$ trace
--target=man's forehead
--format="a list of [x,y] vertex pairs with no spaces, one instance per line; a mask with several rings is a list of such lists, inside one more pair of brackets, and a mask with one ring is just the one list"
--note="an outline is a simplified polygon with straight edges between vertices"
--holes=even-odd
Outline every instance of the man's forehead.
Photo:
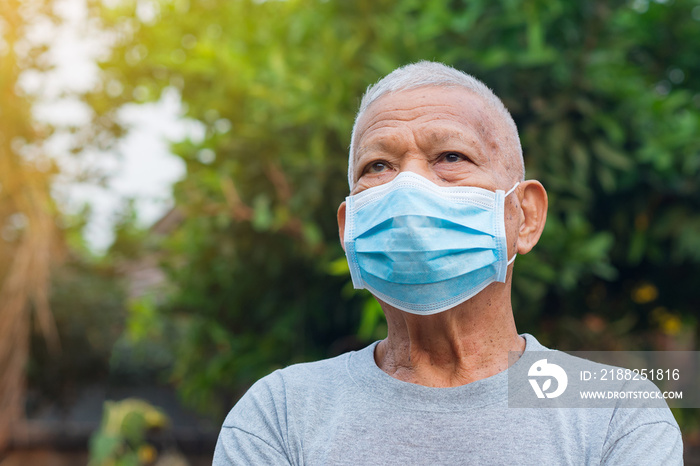
[[[372,102],[358,122],[356,140],[358,147],[355,156],[359,155],[363,148],[358,144],[372,143],[375,138],[371,133],[386,126],[391,126],[410,121],[422,122],[421,132],[436,142],[453,138],[469,138],[468,133],[476,133],[489,148],[497,149],[498,128],[495,124],[495,116],[493,111],[481,97],[466,88],[426,86],[420,88],[389,93]],[[382,135],[380,130],[376,136]]]
[[428,109],[434,108],[436,110],[446,106],[465,109],[488,106],[483,98],[467,88],[455,86],[423,86],[417,88],[388,92],[374,101],[367,107],[365,114],[370,115],[377,112],[378,107],[383,111],[397,111],[410,110],[423,105]]

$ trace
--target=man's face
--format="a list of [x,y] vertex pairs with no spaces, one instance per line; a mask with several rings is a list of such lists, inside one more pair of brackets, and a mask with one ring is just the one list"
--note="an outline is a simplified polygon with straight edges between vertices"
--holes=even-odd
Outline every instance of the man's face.
[[424,87],[416,89],[387,94],[371,104],[358,123],[356,141],[354,187],[351,194],[356,194],[366,189],[389,182],[400,172],[410,171],[418,174],[441,186],[474,186],[492,190],[508,190],[520,179],[513,167],[516,162],[516,154],[504,154],[498,143],[501,129],[499,117],[476,95],[466,90],[457,88]]

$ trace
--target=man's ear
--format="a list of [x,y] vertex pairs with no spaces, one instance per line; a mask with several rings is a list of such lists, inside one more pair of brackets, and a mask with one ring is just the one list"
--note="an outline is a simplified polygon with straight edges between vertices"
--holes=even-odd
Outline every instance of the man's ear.
[[346,203],[344,200],[340,205],[337,214],[337,219],[339,231],[339,236],[341,245],[345,251],[344,242],[345,223],[346,217]]
[[517,244],[517,250],[518,254],[526,254],[533,248],[538,241],[544,228],[546,220],[548,201],[546,190],[540,182],[535,180],[527,180],[520,184],[521,197],[520,198],[521,220]]

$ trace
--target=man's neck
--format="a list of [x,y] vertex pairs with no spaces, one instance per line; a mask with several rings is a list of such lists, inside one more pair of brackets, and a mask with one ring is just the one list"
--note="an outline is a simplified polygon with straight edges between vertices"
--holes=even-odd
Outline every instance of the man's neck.
[[517,334],[509,299],[497,302],[492,294],[484,290],[475,297],[448,311],[428,316],[414,315],[383,305],[388,325],[388,336],[375,349],[375,359],[379,367],[393,377],[403,381],[433,387],[451,387],[463,385],[492,376],[508,368],[508,351],[522,352],[525,348],[525,340]]

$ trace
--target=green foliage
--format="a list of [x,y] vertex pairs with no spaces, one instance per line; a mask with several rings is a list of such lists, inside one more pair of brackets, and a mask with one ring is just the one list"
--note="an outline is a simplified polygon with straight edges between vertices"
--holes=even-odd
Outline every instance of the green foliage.
[[118,263],[124,263],[138,258],[144,252],[144,246],[148,247],[148,230],[138,225],[138,214],[136,210],[134,199],[128,199],[123,204],[120,211],[117,213],[117,217],[113,227],[114,239],[107,252],[108,260]]
[[106,380],[109,374],[109,363],[114,344],[122,333],[126,314],[123,304],[125,295],[113,266],[73,258],[71,261],[54,269],[50,302],[61,343],[61,351],[51,353],[42,338],[37,335],[32,339],[31,356],[27,369],[29,386],[33,394],[29,407],[50,401],[60,405],[66,402],[70,403],[78,387]]
[[[578,350],[593,340],[571,338],[571,322],[579,322],[601,341],[640,347],[644,339],[619,338],[622,334],[675,336],[648,316],[662,306],[681,316],[693,316],[700,302],[695,285],[700,259],[700,196],[698,172],[700,165],[700,72],[697,3],[689,0],[670,2],[467,1],[341,1],[299,0],[258,2],[245,0],[129,1],[97,11],[105,28],[119,32],[111,56],[101,66],[105,91],[89,98],[101,119],[125,102],[156,100],[166,88],[178,89],[188,118],[201,122],[206,129],[204,139],[177,141],[172,150],[187,163],[187,175],[175,188],[175,200],[187,219],[162,245],[169,255],[164,265],[178,290],[158,311],[162,318],[177,322],[184,334],[173,344],[177,355],[173,378],[190,402],[217,412],[229,403],[220,393],[234,396],[263,373],[292,362],[323,356],[348,346],[348,336],[358,332],[362,339],[381,337],[383,321],[374,303],[350,289],[338,241],[335,212],[346,193],[346,156],[353,116],[364,88],[397,66],[421,59],[437,59],[473,74],[492,86],[513,113],[522,137],[529,177],[541,180],[550,194],[549,224],[537,249],[516,261],[514,301],[519,328],[537,333],[547,343]],[[633,294],[645,282],[660,290],[652,300],[636,300]],[[695,335],[696,325],[687,320],[686,326]]]
[[155,448],[147,442],[146,437],[149,430],[165,428],[169,422],[166,415],[159,409],[139,399],[126,399],[118,402],[105,401],[101,428],[90,438],[90,466],[138,466],[153,463],[157,455]]

